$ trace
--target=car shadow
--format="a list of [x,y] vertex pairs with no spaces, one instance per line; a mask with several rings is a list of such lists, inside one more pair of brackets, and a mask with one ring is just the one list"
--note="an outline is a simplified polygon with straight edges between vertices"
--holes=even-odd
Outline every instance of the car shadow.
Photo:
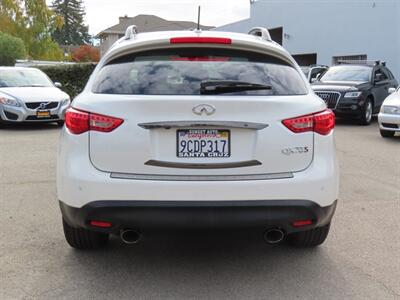
[[[364,126],[359,124],[359,120],[357,119],[348,118],[344,118],[336,117],[335,122],[335,124],[340,126],[341,125],[349,125],[354,126],[367,127],[369,126]],[[377,117],[373,117],[371,122],[371,126],[372,125],[377,123]]]
[[[270,298],[291,299],[303,295],[307,295],[316,287],[323,287],[329,291],[334,287],[327,287],[327,282],[335,284],[344,294],[348,291],[346,281],[342,273],[331,260],[324,246],[313,249],[294,248],[286,245],[269,245],[262,240],[262,232],[241,230],[228,232],[220,231],[170,232],[149,233],[136,245],[124,245],[118,237],[113,237],[106,248],[93,251],[79,251],[70,249],[63,263],[68,267],[68,278],[79,281],[82,277],[95,278],[96,284],[85,284],[84,290],[69,296],[107,295],[111,298],[155,298],[159,299],[172,298],[194,298],[198,297],[219,299],[226,298]],[[321,295],[315,298],[324,299],[325,290],[313,291],[313,295]]]
[[33,123],[0,123],[0,130],[15,131],[25,131],[30,130],[34,131],[37,130],[54,130],[62,128],[56,123],[55,122],[35,123],[31,122]]
[[337,116],[335,122],[337,127],[354,127],[356,126],[362,128],[360,129],[365,129],[364,132],[370,127],[375,127],[376,131],[375,138],[383,140],[381,141],[389,144],[394,143],[398,143],[400,140],[400,133],[396,133],[394,137],[388,138],[382,138],[379,132],[379,126],[377,117],[373,117],[371,124],[368,126],[364,126],[359,124],[357,119],[343,118],[339,118]]

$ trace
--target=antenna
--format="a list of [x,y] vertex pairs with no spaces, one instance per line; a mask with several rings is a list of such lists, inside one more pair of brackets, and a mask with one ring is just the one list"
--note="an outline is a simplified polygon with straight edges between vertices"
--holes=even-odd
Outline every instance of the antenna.
[[200,18],[201,6],[198,6],[198,17],[197,26],[197,30],[200,30]]

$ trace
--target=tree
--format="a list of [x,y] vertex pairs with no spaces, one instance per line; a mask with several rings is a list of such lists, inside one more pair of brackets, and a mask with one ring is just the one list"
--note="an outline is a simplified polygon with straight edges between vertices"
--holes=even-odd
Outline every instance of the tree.
[[100,57],[99,49],[95,47],[88,45],[83,45],[76,49],[77,50],[72,51],[72,60],[76,62],[98,62]]
[[84,25],[85,10],[81,0],[54,0],[52,3],[52,8],[56,14],[62,16],[64,24],[62,28],[59,28],[53,32],[52,36],[55,41],[62,45],[80,45],[89,43],[91,38],[88,32],[88,26]]
[[62,18],[54,14],[48,7],[45,0],[0,0],[0,27],[3,32],[22,39],[24,43],[26,51],[29,57],[35,59],[50,59],[59,60],[64,58],[63,52],[51,38],[51,33],[58,28],[62,26]]
[[25,54],[25,47],[23,42],[22,39],[14,37],[8,34],[0,32],[0,67],[1,65],[10,66],[14,66],[17,58],[24,58]]

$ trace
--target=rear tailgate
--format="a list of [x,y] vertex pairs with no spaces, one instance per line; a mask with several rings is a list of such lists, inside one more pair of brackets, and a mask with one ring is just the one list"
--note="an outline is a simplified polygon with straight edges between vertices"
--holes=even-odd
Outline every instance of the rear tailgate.
[[[313,161],[313,132],[294,134],[282,124],[281,120],[304,114],[308,112],[321,110],[321,105],[302,96],[279,97],[252,97],[243,98],[238,96],[233,102],[231,97],[221,96],[146,96],[96,95],[96,108],[87,107],[87,110],[124,119],[124,123],[111,133],[90,132],[90,158],[94,166],[102,171],[141,174],[201,175],[263,174],[270,173],[293,172],[303,170]],[[230,157],[177,157],[177,131],[182,129],[211,129],[228,130],[230,134]],[[177,123],[188,120],[187,127],[155,128],[144,128],[138,124],[155,122],[164,123]],[[191,110],[203,102],[215,107],[215,114],[208,116],[197,116]],[[262,124],[265,128],[260,129],[232,128],[232,122]],[[148,165],[152,161],[171,163],[172,167]],[[237,168],[230,167],[245,162],[255,162],[258,164]],[[202,168],[180,168],[186,164],[204,165]],[[218,124],[218,126],[189,126],[200,122],[201,123]],[[213,168],[220,163],[222,168]],[[105,107],[104,111],[98,108]],[[297,110],[296,114],[290,113]]]

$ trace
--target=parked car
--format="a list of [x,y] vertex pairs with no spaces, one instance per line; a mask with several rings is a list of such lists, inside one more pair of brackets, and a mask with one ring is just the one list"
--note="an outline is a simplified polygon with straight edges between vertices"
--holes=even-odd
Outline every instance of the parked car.
[[377,114],[384,100],[388,95],[389,88],[397,87],[398,83],[391,72],[385,65],[385,63],[377,62],[373,64],[363,63],[358,64],[349,64],[333,66],[316,82],[312,86],[316,94],[322,98],[327,103],[328,107],[334,111],[337,116],[358,119],[361,125],[370,125],[373,114]]
[[262,229],[266,242],[277,243],[285,239],[298,246],[318,246],[327,237],[338,196],[338,173],[333,136],[334,115],[322,100],[314,94],[302,75],[299,67],[289,53],[271,40],[267,29],[255,28],[249,34],[191,31],[136,33],[133,27],[129,27],[125,36],[112,47],[100,61],[82,93],[76,98],[66,114],[66,125],[62,130],[58,155],[57,188],[66,241],[73,247],[80,249],[96,248],[106,243],[110,234],[118,234],[125,243],[134,243],[150,228],[230,228],[247,227]]
[[327,71],[329,67],[328,66],[320,65],[312,65],[310,66],[302,66],[301,69],[306,77],[309,83],[311,83],[317,80],[317,77],[321,76]]
[[70,97],[64,92],[59,89],[60,83],[53,83],[41,70],[33,68],[11,67],[0,67],[0,122],[56,122],[61,126],[63,123],[66,109],[70,104]]
[[386,98],[382,105],[381,110],[378,116],[378,120],[380,129],[380,133],[382,137],[393,137],[396,132],[400,132],[400,86],[396,91],[393,87],[388,91],[391,95]]

